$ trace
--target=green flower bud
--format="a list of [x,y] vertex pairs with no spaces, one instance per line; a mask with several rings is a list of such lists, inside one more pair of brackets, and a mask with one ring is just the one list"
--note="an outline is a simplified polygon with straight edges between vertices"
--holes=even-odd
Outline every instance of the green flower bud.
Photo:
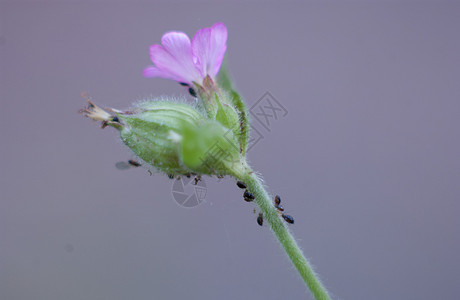
[[206,117],[204,112],[188,104],[168,101],[148,101],[137,104],[133,109],[126,111],[111,110],[113,114],[107,112],[90,102],[88,108],[80,112],[95,120],[102,121],[103,127],[112,126],[120,131],[121,140],[126,144],[143,163],[150,165],[167,174],[176,175],[198,174],[217,175],[238,175],[244,168],[244,158],[242,158],[238,139],[232,130],[222,124],[231,126],[236,118],[227,117],[237,113],[231,111],[231,106],[224,107],[216,97],[219,108],[217,112],[218,120],[211,120]]
[[199,174],[218,175],[228,175],[237,176],[241,174],[245,167],[245,161],[240,152],[239,145],[232,131],[215,121],[209,120],[196,127],[186,127],[183,131],[183,137],[181,143],[181,156],[184,164],[190,169]]
[[168,174],[186,174],[192,171],[185,167],[181,162],[178,151],[180,146],[179,144],[185,127],[196,127],[205,120],[203,116],[196,109],[189,105],[181,103],[158,101],[140,103],[130,114],[122,113],[116,113],[123,125],[120,132],[121,140],[140,158],[146,163]]

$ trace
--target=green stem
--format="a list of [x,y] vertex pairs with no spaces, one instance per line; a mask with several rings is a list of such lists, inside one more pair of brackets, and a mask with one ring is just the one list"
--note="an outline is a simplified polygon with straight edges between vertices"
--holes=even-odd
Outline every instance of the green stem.
[[244,173],[238,179],[242,181],[246,184],[248,189],[255,197],[255,201],[263,214],[265,221],[269,223],[271,228],[292,262],[298,271],[312,293],[317,300],[329,300],[330,298],[326,290],[315,273],[291,234],[282,219],[278,214],[271,198],[268,194],[259,178],[250,170]]

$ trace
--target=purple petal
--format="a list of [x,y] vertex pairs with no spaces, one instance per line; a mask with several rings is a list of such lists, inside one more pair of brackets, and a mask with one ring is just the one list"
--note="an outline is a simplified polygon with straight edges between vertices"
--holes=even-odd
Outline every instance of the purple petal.
[[193,38],[192,47],[193,53],[198,59],[200,70],[201,68],[203,74],[215,77],[220,68],[226,51],[227,29],[223,23],[216,23],[210,28],[206,28],[199,30]]
[[155,77],[159,77],[167,79],[171,79],[176,81],[180,81],[184,79],[179,77],[173,75],[173,74],[166,72],[163,71],[154,66],[148,66],[144,69],[143,74],[143,76],[148,78]]
[[184,82],[190,83],[193,81],[200,82],[203,77],[195,65],[194,62],[190,40],[186,34],[181,32],[168,32],[162,36],[162,46],[158,45],[153,45],[150,49],[151,58],[157,68],[163,72],[163,74],[168,74],[177,79]]
[[210,44],[211,32],[211,28],[203,28],[198,31],[193,38],[192,43],[192,52],[196,59],[196,63],[197,67],[203,75],[207,75],[207,67],[209,59],[208,59]]
[[211,63],[209,66],[208,72],[210,72],[209,75],[213,76],[217,75],[220,68],[227,48],[226,44],[227,40],[227,30],[226,26],[222,23],[217,23],[212,26],[211,31],[210,55],[209,56]]
[[152,45],[150,48],[150,53],[151,59],[154,63],[157,71],[155,71],[151,68],[149,68],[149,73],[152,77],[173,78],[176,80],[184,81],[184,76],[180,74],[187,73],[183,69],[180,63],[160,45]]
[[186,34],[182,32],[169,32],[163,35],[162,40],[162,45],[152,45],[150,48],[150,53],[154,66],[148,66],[144,71],[144,77],[159,77],[171,79],[190,84],[193,82],[201,83],[205,76],[208,75],[215,78],[220,68],[226,51],[227,29],[223,23],[216,23],[210,28],[204,28],[198,31],[195,35],[192,44]]

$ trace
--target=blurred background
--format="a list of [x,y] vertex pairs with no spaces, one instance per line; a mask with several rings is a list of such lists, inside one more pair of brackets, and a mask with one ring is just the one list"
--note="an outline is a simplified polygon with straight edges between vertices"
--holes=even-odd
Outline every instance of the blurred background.
[[250,107],[257,104],[268,93],[287,111],[265,127],[254,117],[251,122],[261,137],[248,153],[252,165],[263,174],[270,191],[280,195],[287,212],[296,218],[291,230],[335,299],[458,299],[460,290],[460,164],[459,160],[460,90],[460,3],[452,1],[275,1],[199,2],[179,1],[12,1],[0,3],[0,299],[313,299],[267,226],[258,227],[252,205],[245,202],[233,180],[206,179],[205,201],[192,208],[184,208],[172,198],[172,179],[137,168],[121,171],[114,165],[132,158],[111,127],[101,131],[100,126],[76,113],[86,104],[79,94],[87,91],[98,105],[126,109],[134,101],[162,95],[188,96],[185,89],[171,80],[142,78],[142,69],[150,63],[148,49],[168,30],[180,30],[192,35],[199,29],[222,20],[229,29],[227,59],[238,88]]

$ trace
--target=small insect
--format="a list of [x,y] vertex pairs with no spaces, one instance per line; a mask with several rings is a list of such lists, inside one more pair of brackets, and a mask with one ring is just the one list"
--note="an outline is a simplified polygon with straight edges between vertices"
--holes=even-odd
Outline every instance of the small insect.
[[282,214],[283,219],[288,223],[290,224],[294,224],[294,218],[292,216],[288,215]]
[[112,118],[112,122],[118,122],[119,124],[120,121],[118,117],[117,116],[113,116]]
[[196,91],[192,88],[190,87],[188,90],[190,95],[195,98],[197,97]]
[[183,86],[189,86],[189,84],[183,82],[179,82],[180,85]]
[[121,161],[116,163],[115,166],[117,169],[122,170],[126,170],[132,168],[141,166],[141,164],[136,161],[132,160],[128,160],[127,162],[125,161]]
[[236,183],[238,187],[242,189],[246,189],[246,184],[241,181],[237,181],[237,183]]
[[168,178],[170,179],[174,179],[175,175],[174,177],[174,174],[168,174]]
[[280,204],[281,202],[280,196],[278,195],[276,195],[274,199],[274,203],[275,203],[274,205],[277,210],[281,212],[284,211],[284,207]]
[[140,163],[134,160],[128,160],[128,163],[134,167],[140,167],[141,165]]
[[257,218],[257,221],[258,225],[263,226],[263,214],[261,213],[260,212]]
[[246,190],[245,191],[243,195],[244,199],[246,202],[250,202],[254,200],[255,199],[254,195]]
[[200,180],[201,182],[201,175],[197,175],[194,179],[194,185],[197,185]]

